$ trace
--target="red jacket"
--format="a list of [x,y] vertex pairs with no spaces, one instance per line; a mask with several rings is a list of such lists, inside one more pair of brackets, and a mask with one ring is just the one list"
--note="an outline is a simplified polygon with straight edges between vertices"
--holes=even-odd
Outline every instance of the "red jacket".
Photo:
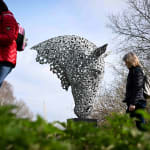
[[1,15],[0,13],[0,62],[7,62],[11,63],[15,66],[16,65],[17,49],[16,41],[18,33],[18,24],[15,19],[13,15],[10,11],[5,11],[4,13],[3,11]]

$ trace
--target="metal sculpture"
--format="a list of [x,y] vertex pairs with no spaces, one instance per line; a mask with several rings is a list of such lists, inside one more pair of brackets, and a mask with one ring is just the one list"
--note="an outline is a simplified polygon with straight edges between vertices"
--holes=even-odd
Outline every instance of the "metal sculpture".
[[93,106],[94,102],[98,97],[99,85],[104,73],[104,54],[106,50],[107,44],[106,44],[101,47],[97,48],[97,46],[91,42],[84,38],[74,35],[64,35],[66,36],[61,36],[55,37],[40,43],[36,45],[31,48],[37,51],[37,54],[36,61],[40,63],[41,64],[49,64],[50,66],[50,71],[51,71],[56,74],[59,79],[61,80],[61,84],[63,89],[68,90],[69,86],[71,86],[72,92],[74,98],[75,106],[74,111],[76,115],[80,118],[85,119],[90,118],[90,115],[93,109]]

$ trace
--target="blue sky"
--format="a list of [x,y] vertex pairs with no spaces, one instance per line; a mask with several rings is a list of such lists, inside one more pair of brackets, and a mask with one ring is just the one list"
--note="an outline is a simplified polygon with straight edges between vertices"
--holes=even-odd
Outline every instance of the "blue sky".
[[[48,65],[41,65],[35,62],[36,52],[29,49],[34,45],[40,42],[56,36],[70,34],[75,34],[84,37],[93,42],[98,46],[108,43],[109,45],[108,49],[112,52],[112,54],[108,57],[106,61],[113,62],[114,54],[113,56],[113,49],[114,42],[113,36],[110,30],[105,27],[108,21],[107,16],[111,13],[117,13],[121,11],[125,6],[122,0],[43,0],[5,0],[9,8],[14,14],[18,22],[25,28],[26,32],[26,36],[29,40],[28,45],[24,52],[18,53],[17,64],[16,68],[12,72],[6,79],[9,82],[13,85],[14,89],[15,96],[19,99],[23,99],[35,116],[39,114],[43,116],[44,115],[43,108],[44,107],[43,103],[45,103],[46,111],[46,116],[45,116],[48,121],[56,121],[54,120],[64,121],[68,118],[75,117],[73,110],[74,106],[74,102],[71,93],[71,89],[67,92],[61,88],[60,82],[55,75],[50,72]],[[110,74],[109,69],[106,69],[105,79],[107,83],[108,74]]]

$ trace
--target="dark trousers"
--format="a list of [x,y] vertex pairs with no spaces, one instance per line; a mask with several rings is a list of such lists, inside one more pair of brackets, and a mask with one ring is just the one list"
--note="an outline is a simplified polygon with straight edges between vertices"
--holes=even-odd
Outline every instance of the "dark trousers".
[[0,87],[1,87],[3,82],[6,77],[11,71],[11,70],[14,68],[10,66],[0,65]]
[[136,121],[136,125],[139,130],[143,130],[143,129],[142,125],[145,124],[145,120],[143,116],[140,114],[136,113],[136,111],[140,109],[140,110],[144,110],[146,107],[146,102],[144,101],[140,101],[135,105],[136,107],[134,111],[129,111],[129,104],[127,109],[126,112],[129,113],[131,118],[133,118],[133,117],[137,119]]

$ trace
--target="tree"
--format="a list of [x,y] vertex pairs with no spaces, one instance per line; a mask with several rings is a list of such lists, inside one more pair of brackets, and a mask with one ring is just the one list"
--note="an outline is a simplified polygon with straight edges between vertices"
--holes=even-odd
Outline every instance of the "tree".
[[16,105],[17,107],[15,111],[14,112],[16,113],[17,117],[26,118],[30,118],[31,120],[33,116],[26,104],[25,104],[23,100],[16,100],[18,99],[14,96],[13,89],[13,88],[11,84],[5,81],[4,80],[2,87],[0,89],[0,106],[12,104],[10,105]]
[[13,88],[11,84],[5,81],[4,81],[0,90],[0,106],[10,104],[14,104],[15,103],[15,99],[16,99],[14,96],[13,92]]
[[[143,66],[143,68],[150,77],[150,0],[127,0],[126,3],[128,7],[120,14],[114,15],[109,16],[109,20],[110,22],[108,25],[109,28],[117,35],[119,42],[120,47],[117,49],[121,49],[119,50],[124,53],[129,51],[133,51],[140,57],[141,63]],[[150,100],[147,100],[147,108],[148,108],[150,107]],[[150,113],[150,110],[148,109],[146,109],[149,111]]]
[[20,99],[21,100],[17,100],[15,104],[15,105],[19,107],[16,109],[16,113],[17,117],[22,118],[28,118],[32,119],[33,118],[33,114],[32,113],[27,106],[24,101]]
[[[121,56],[130,51],[134,52],[139,56],[145,70],[150,76],[150,21],[150,0],[127,0],[126,3],[128,7],[121,13],[116,15],[112,14],[109,18],[110,24],[109,22],[108,26],[113,32],[116,35],[119,47],[115,48],[120,50],[117,50],[117,56],[119,51]],[[113,112],[125,112],[126,108],[125,109],[126,106],[121,102],[124,98],[125,94],[127,73],[124,69],[123,67],[122,60],[118,59],[118,65],[116,66],[112,65],[112,63],[110,67],[114,70],[113,75],[116,77],[112,85],[107,90],[104,85],[101,90],[102,90],[102,92],[99,99],[95,105],[95,109],[92,115],[92,116],[100,121],[104,121],[106,116],[111,114]],[[148,108],[150,105],[150,101],[148,101]]]
[[117,35],[119,40],[120,40],[120,45],[119,49],[125,52],[128,51],[134,51],[141,59],[142,64],[143,64],[146,71],[150,73],[150,27],[150,1],[148,0],[127,0],[127,4],[128,8],[123,11],[120,15],[113,15],[109,16],[110,24],[109,22],[108,27],[112,29],[113,32]]

